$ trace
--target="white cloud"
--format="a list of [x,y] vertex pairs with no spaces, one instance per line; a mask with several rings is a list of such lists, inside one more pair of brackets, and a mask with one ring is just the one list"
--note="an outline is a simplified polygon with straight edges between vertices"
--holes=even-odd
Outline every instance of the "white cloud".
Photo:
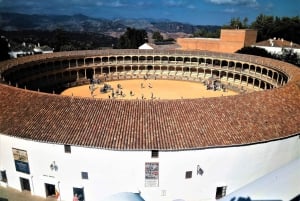
[[197,6],[191,4],[186,7],[190,9],[195,9],[196,7]]
[[115,7],[122,7],[126,6],[126,3],[123,3],[123,2],[119,0],[109,1],[102,0],[101,2],[101,0],[96,2],[95,3],[96,6],[100,6]]
[[255,7],[259,4],[258,3],[256,0],[207,0],[207,1],[212,3],[215,4],[223,4],[238,5],[242,5],[246,6]]
[[235,13],[236,11],[236,9],[232,8],[228,8],[224,10],[224,12],[229,13]]
[[95,3],[97,4],[95,5],[99,6],[103,6],[104,4],[104,3],[99,1]]
[[165,4],[168,6],[175,6],[173,7],[177,6],[181,6],[185,5],[185,2],[181,0],[167,0],[169,1],[165,1]]
[[119,0],[117,0],[108,4],[112,7],[122,7],[127,6]]

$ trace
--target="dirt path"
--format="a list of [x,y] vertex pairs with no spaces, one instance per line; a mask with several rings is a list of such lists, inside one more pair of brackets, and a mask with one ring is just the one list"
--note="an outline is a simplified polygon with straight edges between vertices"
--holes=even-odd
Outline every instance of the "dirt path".
[[[200,98],[217,97],[224,96],[237,95],[237,93],[233,91],[226,90],[226,92],[219,90],[207,90],[203,83],[198,82],[194,82],[170,80],[147,80],[139,79],[137,80],[122,80],[106,82],[106,84],[110,85],[113,89],[115,95],[112,94],[112,90],[110,90],[106,93],[99,92],[102,87],[103,89],[104,84],[95,84],[93,93],[90,92],[91,85],[86,85],[70,88],[66,90],[61,93],[62,95],[84,97],[90,97],[106,99],[108,98],[123,99],[175,99]],[[117,96],[118,85],[120,85],[119,93]],[[129,93],[132,92],[132,95]]]

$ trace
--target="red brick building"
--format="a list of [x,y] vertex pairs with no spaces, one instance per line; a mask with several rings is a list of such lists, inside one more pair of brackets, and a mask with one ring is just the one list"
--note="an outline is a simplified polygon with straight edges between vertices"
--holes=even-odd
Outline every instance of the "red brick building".
[[179,38],[178,37],[177,42],[181,47],[181,49],[186,50],[203,50],[220,52],[233,53],[242,48],[256,43],[257,34],[257,30],[245,29],[221,29],[221,33],[220,38]]

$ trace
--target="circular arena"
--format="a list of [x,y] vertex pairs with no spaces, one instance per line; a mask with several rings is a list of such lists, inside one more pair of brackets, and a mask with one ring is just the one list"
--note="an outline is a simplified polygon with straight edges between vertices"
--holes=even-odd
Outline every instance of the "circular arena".
[[[59,200],[71,200],[76,193],[80,201],[108,200],[118,193],[131,193],[139,196],[148,201],[169,200],[184,200],[188,201],[215,200],[226,196],[284,166],[300,157],[300,69],[290,64],[275,60],[247,55],[218,53],[205,51],[117,50],[63,52],[24,57],[0,63],[0,112],[0,164],[1,178],[0,185],[30,192],[34,195],[45,197],[51,196]],[[166,80],[199,83],[215,90],[234,91],[239,95],[207,98],[151,99],[139,99],[125,100],[114,98],[101,98],[69,96],[59,95],[64,89],[87,84],[91,87],[96,83],[102,86],[113,81],[130,80],[134,79],[151,80]],[[275,191],[271,199],[292,199],[294,189],[290,187],[285,193]],[[264,198],[255,196],[250,199]],[[170,88],[171,92],[177,88]]]

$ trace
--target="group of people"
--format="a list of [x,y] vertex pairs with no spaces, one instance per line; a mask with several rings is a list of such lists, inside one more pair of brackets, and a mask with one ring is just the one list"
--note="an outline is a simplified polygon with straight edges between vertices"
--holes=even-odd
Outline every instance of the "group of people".
[[[151,88],[152,88],[152,84],[150,83],[148,83],[148,87]],[[145,88],[144,84],[142,82],[141,84],[141,88]]]
[[[101,88],[100,86],[99,92],[102,93],[106,93],[111,92],[108,94],[108,98],[110,99],[113,98],[121,97],[121,98],[126,96],[126,95],[123,90],[123,88],[121,84],[117,84],[117,88],[115,91],[114,88],[112,86],[106,83],[105,82]],[[96,83],[97,85],[97,81],[91,81],[91,84],[89,85],[89,89],[92,97],[95,97],[94,92],[97,88]],[[135,94],[131,89],[129,93],[131,97],[134,96],[135,96]],[[148,88],[153,88],[152,84],[149,81],[148,86]],[[153,92],[151,92],[151,99],[155,99]],[[145,84],[143,83],[141,83],[141,87],[142,89],[145,88]],[[142,99],[146,99],[146,98],[142,93],[141,98]]]

